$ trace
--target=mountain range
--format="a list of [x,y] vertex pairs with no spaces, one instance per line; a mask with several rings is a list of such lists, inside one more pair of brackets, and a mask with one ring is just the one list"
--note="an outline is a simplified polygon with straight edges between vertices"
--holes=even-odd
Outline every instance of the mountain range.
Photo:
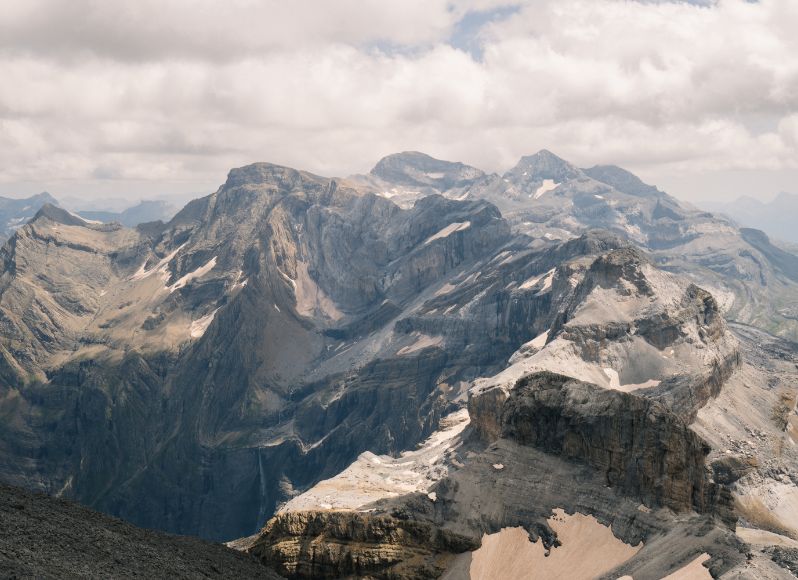
[[13,198],[0,197],[0,238],[4,240],[10,237],[19,228],[35,215],[42,206],[46,204],[57,204],[58,202],[47,191],[43,193],[26,198],[19,199]]
[[[798,417],[794,411],[798,396],[798,257],[728,218],[689,207],[617,166],[579,168],[543,150],[501,175],[411,152],[387,156],[368,174],[333,179],[263,162],[232,170],[217,192],[189,203],[166,223],[95,223],[47,202],[0,250],[0,480],[76,501],[146,528],[228,542],[283,577],[480,578],[519,562],[543,576],[661,578],[681,569],[727,578],[784,577],[798,560]],[[567,568],[578,554],[582,569]]]
[[746,196],[742,197],[730,202],[720,203],[704,203],[707,208],[717,212],[725,214],[744,226],[763,230],[776,239],[792,243],[798,243],[798,234],[794,226],[794,216],[798,214],[798,195],[783,192],[768,202],[763,202],[758,199]]
[[91,210],[81,210],[75,213],[88,220],[106,222],[104,223],[117,222],[128,227],[134,227],[143,223],[158,221],[168,221],[178,210],[167,201],[159,200],[144,200],[135,205],[118,212],[111,211]]
[[[93,210],[79,211],[75,212],[78,216],[88,220],[108,223],[117,222],[129,227],[134,227],[142,223],[157,221],[168,221],[177,211],[169,202],[158,200],[144,200],[133,206],[118,212]],[[56,206],[60,205],[57,199],[47,192],[24,198],[12,198],[0,197],[0,240],[4,241],[13,235],[15,231],[31,220],[44,205],[48,204]]]

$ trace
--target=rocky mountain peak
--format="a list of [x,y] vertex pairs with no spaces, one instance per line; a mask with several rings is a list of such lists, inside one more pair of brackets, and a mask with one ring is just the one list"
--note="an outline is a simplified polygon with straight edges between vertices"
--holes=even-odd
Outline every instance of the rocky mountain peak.
[[484,176],[484,172],[476,168],[457,162],[451,162],[437,159],[420,152],[408,151],[386,156],[379,161],[371,171],[371,175],[395,184],[418,187],[432,187],[441,191],[453,188],[465,186]]
[[55,197],[48,192],[45,191],[38,194],[29,197],[27,201],[33,202],[46,203],[50,203],[54,205],[59,205],[59,203]]
[[51,203],[45,203],[32,218],[31,223],[34,223],[41,219],[47,219],[65,225],[84,226],[88,223],[85,220]]
[[643,197],[660,196],[663,194],[655,187],[647,184],[634,174],[620,167],[613,165],[598,165],[591,168],[581,170],[588,176],[596,180],[611,186],[617,190],[630,195]]
[[222,189],[229,189],[249,185],[254,186],[268,184],[273,184],[281,188],[292,189],[300,184],[305,180],[317,182],[324,181],[324,179],[306,172],[301,172],[295,169],[275,164],[264,162],[259,162],[230,170],[228,177]]
[[581,176],[581,170],[546,149],[544,149],[534,154],[522,157],[516,165],[504,175],[526,182],[541,182],[545,180],[551,180],[557,183],[561,183]]

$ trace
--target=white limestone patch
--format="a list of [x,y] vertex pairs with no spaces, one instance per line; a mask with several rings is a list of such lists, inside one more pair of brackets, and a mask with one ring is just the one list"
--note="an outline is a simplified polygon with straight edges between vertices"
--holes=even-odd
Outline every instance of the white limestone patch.
[[466,230],[472,226],[470,220],[465,222],[456,222],[448,225],[435,234],[429,237],[424,243],[426,245],[438,239],[446,238],[456,232]]
[[207,329],[210,325],[219,309],[219,307],[208,314],[198,319],[191,322],[189,333],[191,338],[199,338],[204,335]]
[[192,280],[201,278],[209,272],[216,266],[218,257],[214,255],[207,263],[193,271],[188,273],[180,278],[175,283],[168,287],[169,292],[171,293],[186,286]]
[[545,179],[542,184],[535,192],[532,197],[537,200],[541,198],[544,194],[553,190],[557,188],[561,184],[549,179]]
[[460,436],[469,423],[468,409],[462,409],[443,418],[439,430],[434,433],[415,450],[403,452],[398,458],[387,456],[378,456],[370,452],[363,453],[346,469],[334,477],[320,482],[304,493],[292,499],[281,508],[280,512],[302,511],[318,509],[356,510],[376,500],[412,493],[435,494],[429,490],[437,482],[448,474],[452,464],[448,458],[460,445]]

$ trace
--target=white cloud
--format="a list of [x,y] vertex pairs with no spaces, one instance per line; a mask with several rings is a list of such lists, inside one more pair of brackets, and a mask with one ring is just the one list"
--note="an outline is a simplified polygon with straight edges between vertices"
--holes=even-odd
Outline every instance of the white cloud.
[[[229,167],[264,159],[331,175],[367,170],[380,155],[403,149],[418,149],[500,171],[522,156],[545,146],[581,164],[612,162],[630,166],[656,178],[675,171],[696,174],[734,169],[772,171],[798,168],[798,5],[792,0],[721,0],[709,8],[673,2],[644,3],[619,0],[529,0],[522,2],[487,0],[453,3],[447,0],[281,1],[142,0],[121,3],[83,0],[20,0],[5,3],[0,18],[0,176],[5,191],[23,183],[91,184],[139,181],[155,190],[180,181],[207,190],[221,180]],[[488,11],[510,5],[519,6],[478,29],[479,57],[448,45],[462,17],[472,10]]]

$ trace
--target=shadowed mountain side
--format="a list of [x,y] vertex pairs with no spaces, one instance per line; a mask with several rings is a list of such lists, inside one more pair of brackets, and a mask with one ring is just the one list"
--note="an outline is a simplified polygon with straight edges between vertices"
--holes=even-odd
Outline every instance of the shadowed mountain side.
[[4,532],[0,536],[0,576],[7,578],[29,578],[52,579],[77,578],[128,578],[132,577],[161,578],[259,578],[278,580],[279,576],[245,555],[221,545],[212,544],[195,538],[175,536],[135,527],[122,521],[84,508],[74,503],[0,484],[0,526]]

